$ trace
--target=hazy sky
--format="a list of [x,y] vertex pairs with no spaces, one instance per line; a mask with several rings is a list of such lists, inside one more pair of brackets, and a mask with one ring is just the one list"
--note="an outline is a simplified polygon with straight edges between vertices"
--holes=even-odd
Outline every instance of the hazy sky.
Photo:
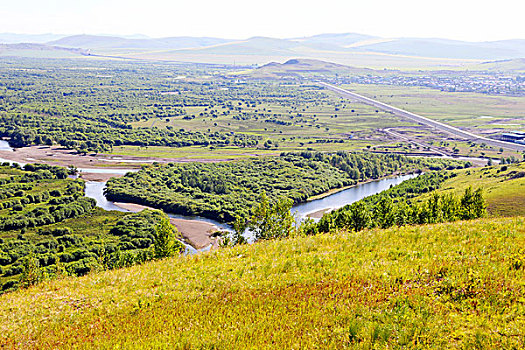
[[50,0],[0,0],[0,32],[79,34],[114,34],[123,35],[141,33],[152,37],[175,36],[209,36],[239,39],[254,36],[267,36],[283,38],[308,36],[314,34],[352,32],[389,37],[409,36],[416,37],[439,37],[475,41],[521,38],[525,40],[525,0],[500,0],[496,1],[476,0],[343,0],[306,1],[268,0],[253,2],[246,0]]

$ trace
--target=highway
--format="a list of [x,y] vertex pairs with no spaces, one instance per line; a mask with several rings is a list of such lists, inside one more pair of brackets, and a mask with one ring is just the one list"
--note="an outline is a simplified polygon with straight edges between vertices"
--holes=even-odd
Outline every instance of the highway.
[[390,112],[399,117],[413,121],[426,126],[432,127],[439,130],[460,138],[481,144],[483,143],[487,145],[504,148],[517,151],[525,151],[525,145],[491,139],[471,133],[449,125],[421,116],[381,102],[358,94],[336,86],[323,82],[317,81],[317,83],[328,89],[338,93],[342,96],[368,104],[384,111]]

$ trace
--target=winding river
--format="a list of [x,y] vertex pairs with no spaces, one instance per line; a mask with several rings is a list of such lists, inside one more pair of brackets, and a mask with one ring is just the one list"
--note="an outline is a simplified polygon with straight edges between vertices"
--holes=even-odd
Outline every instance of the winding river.
[[[369,182],[348,188],[320,199],[310,201],[293,206],[291,210],[295,215],[298,222],[305,219],[311,214],[317,212],[325,212],[345,206],[366,197],[383,191],[404,181],[412,178],[418,175],[413,174],[408,174]],[[103,193],[106,183],[88,181],[86,184],[86,196],[95,199],[98,206],[106,210],[128,211],[125,209],[121,208],[105,198]],[[186,216],[167,213],[169,217],[174,218],[200,221],[213,224],[223,231],[232,231],[231,226],[214,220],[197,216]],[[191,254],[197,252],[192,246],[186,244],[187,252]],[[254,240],[249,231],[244,234],[250,242]],[[210,246],[200,250],[209,250]],[[315,222],[320,219],[314,217]]]
[[[383,191],[404,181],[417,176],[414,173],[409,175],[403,175],[369,182],[345,189],[318,199],[299,204],[292,207],[292,211],[299,222],[313,214],[312,219],[318,221],[322,213],[337,209],[366,197]],[[86,181],[86,196],[96,200],[97,206],[106,210],[128,211],[107,200],[103,193],[107,182],[102,182]],[[212,224],[225,231],[233,231],[230,226],[211,219],[195,216],[186,216],[167,213],[169,217],[179,219],[196,220]],[[79,168],[79,172],[94,173],[125,174],[129,172],[134,172],[139,169],[118,169],[96,168]],[[13,151],[7,141],[0,140],[0,151]],[[199,252],[195,249],[186,243],[187,253],[192,254]],[[6,162],[13,163],[12,161],[0,158],[0,162]],[[248,231],[246,235],[249,240],[253,239]],[[210,250],[209,246],[199,251]]]

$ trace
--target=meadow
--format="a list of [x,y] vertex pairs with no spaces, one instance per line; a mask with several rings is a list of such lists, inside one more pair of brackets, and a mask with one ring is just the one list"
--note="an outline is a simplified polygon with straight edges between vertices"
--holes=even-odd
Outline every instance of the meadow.
[[455,170],[457,176],[449,178],[442,184],[437,192],[441,194],[453,193],[458,194],[465,190],[469,186],[474,186],[483,189],[485,198],[487,202],[487,209],[488,215],[493,217],[510,216],[525,216],[525,162],[503,165],[475,169],[461,170]]
[[340,232],[282,240],[260,242],[252,245],[223,249],[195,256],[178,257],[118,270],[90,274],[85,277],[56,279],[0,297],[0,344],[5,348],[119,348],[123,349],[154,348],[196,349],[205,348],[358,348],[520,348],[524,346],[523,300],[525,296],[523,254],[522,248],[525,243],[525,223],[522,218],[493,218],[466,222],[350,232]]

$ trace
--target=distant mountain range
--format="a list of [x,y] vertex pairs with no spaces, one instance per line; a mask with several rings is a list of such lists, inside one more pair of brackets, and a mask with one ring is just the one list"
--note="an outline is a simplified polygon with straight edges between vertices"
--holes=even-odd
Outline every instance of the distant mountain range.
[[71,48],[87,50],[93,54],[108,55],[142,55],[147,57],[153,52],[171,55],[243,55],[281,57],[318,57],[330,55],[371,54],[449,59],[499,60],[525,58],[525,39],[508,40],[484,42],[470,42],[430,38],[383,38],[353,33],[333,34],[323,34],[301,38],[282,39],[263,37],[254,37],[244,40],[236,40],[208,37],[183,37],[151,38],[139,35],[125,37],[98,35],[79,35],[67,36],[51,34],[27,35],[5,33],[0,35],[0,42],[5,44],[26,43],[42,44],[50,48]]

